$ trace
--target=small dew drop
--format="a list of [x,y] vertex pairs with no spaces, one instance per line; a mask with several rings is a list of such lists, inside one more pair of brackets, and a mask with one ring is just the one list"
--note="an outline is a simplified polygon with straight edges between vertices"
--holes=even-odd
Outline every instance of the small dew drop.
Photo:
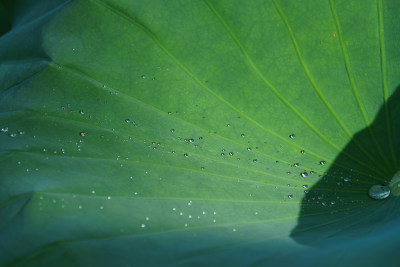
[[170,132],[173,133],[175,132],[175,129],[170,129]]
[[306,172],[302,172],[300,175],[305,178],[306,177],[308,176],[308,173]]
[[229,156],[233,156],[234,154],[234,152],[229,152]]
[[301,150],[300,152],[301,154],[305,154],[305,150]]
[[293,199],[295,197],[292,195],[288,195],[289,200],[290,199]]
[[241,137],[245,137],[245,134],[243,133],[242,132]]
[[320,165],[325,165],[326,163],[326,161],[320,161]]
[[187,152],[186,154],[185,152],[184,157],[188,157],[189,156]]
[[291,134],[288,136],[292,139],[296,138],[295,137],[295,134]]
[[130,123],[131,122],[130,119],[125,119],[126,124],[127,123]]
[[257,159],[253,159],[253,162],[256,163],[259,161]]
[[304,185],[302,186],[304,189],[308,189],[308,185]]
[[82,136],[83,137],[87,135],[87,133],[82,131],[81,133],[80,131],[80,136]]
[[141,228],[145,228],[147,226],[145,224],[141,224]]

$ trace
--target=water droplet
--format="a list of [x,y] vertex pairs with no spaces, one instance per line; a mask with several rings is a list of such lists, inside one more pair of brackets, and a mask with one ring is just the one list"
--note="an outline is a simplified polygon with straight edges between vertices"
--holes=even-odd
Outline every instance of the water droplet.
[[1,132],[5,132],[4,133],[8,132],[8,127],[2,127],[1,130]]
[[184,157],[188,157],[188,153],[186,153],[185,152]]
[[320,165],[325,165],[326,163],[326,161],[320,161]]
[[234,154],[234,152],[229,152],[229,156],[233,156]]
[[82,116],[84,114],[84,110],[80,110],[79,112]]
[[144,79],[146,78],[146,75],[142,75],[141,78]]
[[298,167],[301,165],[299,163],[295,163],[291,166]]
[[16,133],[12,133],[8,136],[12,137],[16,137]]
[[243,133],[242,132],[241,137],[245,137],[245,134]]
[[291,134],[288,136],[292,139],[296,138],[295,137],[295,134]]
[[85,132],[80,132],[80,136],[84,137],[85,136],[88,134]]
[[174,129],[170,129],[170,132],[173,133],[176,131]]
[[301,154],[305,154],[305,151],[303,150],[300,151]]
[[348,178],[344,178],[344,180],[343,178],[344,182],[349,182],[351,180]]
[[257,159],[253,159],[253,162],[256,163],[259,161]]
[[201,167],[201,170],[204,170],[205,168],[206,167]]
[[295,197],[292,195],[288,195],[289,200],[290,199],[293,199]]
[[225,153],[221,153],[221,156],[225,156]]
[[192,138],[191,137],[188,141],[191,143],[194,143],[194,139]]
[[141,228],[145,228],[147,226],[145,224],[141,224]]
[[320,203],[323,205],[321,206],[327,206],[327,203],[325,202]]
[[304,189],[308,189],[308,185],[304,185],[302,186]]
[[250,151],[252,150],[251,147],[248,147],[247,150]]
[[131,122],[130,119],[125,119],[126,124],[127,123],[130,123]]
[[383,199],[387,198],[390,194],[390,187],[386,185],[373,185],[369,190],[369,192],[368,193],[371,198],[376,199]]
[[305,178],[306,177],[308,176],[308,173],[306,172],[302,172],[300,175]]

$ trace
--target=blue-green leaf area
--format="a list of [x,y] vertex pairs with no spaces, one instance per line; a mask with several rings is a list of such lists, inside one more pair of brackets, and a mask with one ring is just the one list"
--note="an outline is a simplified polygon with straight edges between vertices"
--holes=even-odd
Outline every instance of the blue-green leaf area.
[[0,39],[0,156],[0,229],[0,263],[14,265],[182,265],[204,264],[221,265],[280,265],[325,264],[352,266],[381,263],[396,266],[395,258],[390,256],[398,245],[398,202],[395,196],[379,201],[368,198],[368,189],[374,184],[387,184],[398,170],[400,153],[396,134],[399,130],[399,58],[397,30],[399,5],[394,1],[288,1],[280,0],[243,2],[239,1],[63,1],[36,3],[25,1],[3,1],[0,11],[7,15]]

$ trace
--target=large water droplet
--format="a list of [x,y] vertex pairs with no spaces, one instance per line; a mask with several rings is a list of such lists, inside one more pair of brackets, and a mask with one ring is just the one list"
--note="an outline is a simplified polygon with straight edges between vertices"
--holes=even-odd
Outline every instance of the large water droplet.
[[369,194],[370,197],[374,199],[378,199],[378,200],[387,198],[390,194],[390,187],[386,185],[373,185],[369,190],[368,194]]

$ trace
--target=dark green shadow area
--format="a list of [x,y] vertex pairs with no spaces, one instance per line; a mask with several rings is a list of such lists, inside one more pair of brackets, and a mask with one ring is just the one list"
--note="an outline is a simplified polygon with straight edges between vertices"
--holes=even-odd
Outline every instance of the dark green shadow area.
[[9,14],[9,12],[3,2],[4,1],[0,1],[0,37],[6,33],[11,30],[11,20]]
[[400,220],[399,197],[391,196],[383,200],[373,200],[368,195],[368,191],[371,186],[377,184],[387,184],[398,170],[400,155],[400,139],[398,135],[400,131],[400,85],[385,104],[381,107],[373,123],[368,127],[358,132],[342,151],[331,166],[328,171],[324,173],[318,183],[311,187],[304,189],[306,193],[301,203],[301,211],[299,215],[297,226],[293,229],[290,236],[299,243],[314,246],[318,246],[323,243],[340,239],[352,239],[370,235],[378,235],[381,230],[395,220]]

